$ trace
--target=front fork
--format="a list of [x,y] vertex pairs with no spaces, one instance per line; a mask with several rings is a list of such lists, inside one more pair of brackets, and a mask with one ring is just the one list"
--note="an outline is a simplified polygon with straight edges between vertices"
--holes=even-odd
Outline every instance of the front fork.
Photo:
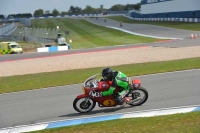
[[85,103],[84,102],[84,107],[87,107],[89,99],[90,99],[90,97],[86,97],[84,101]]

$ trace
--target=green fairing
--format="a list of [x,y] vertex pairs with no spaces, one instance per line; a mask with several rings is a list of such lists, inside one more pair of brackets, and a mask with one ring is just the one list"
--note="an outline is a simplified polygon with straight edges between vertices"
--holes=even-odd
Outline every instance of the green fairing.
[[[123,89],[121,93],[120,94],[120,95],[124,93],[123,92],[130,89],[128,85],[128,82],[126,81],[122,81],[123,79],[127,79],[127,77],[124,73],[120,72],[118,72],[118,74],[115,78],[115,79],[117,82],[117,86],[118,86],[122,89]],[[114,90],[117,88],[111,87],[106,91],[102,92],[102,95],[105,96],[112,95],[114,91]]]

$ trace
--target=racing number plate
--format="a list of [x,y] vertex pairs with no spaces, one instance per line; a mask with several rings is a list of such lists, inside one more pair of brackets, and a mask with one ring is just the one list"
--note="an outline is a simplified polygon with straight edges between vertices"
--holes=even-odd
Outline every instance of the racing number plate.
[[114,106],[115,105],[115,101],[113,100],[105,100],[103,103],[104,106]]

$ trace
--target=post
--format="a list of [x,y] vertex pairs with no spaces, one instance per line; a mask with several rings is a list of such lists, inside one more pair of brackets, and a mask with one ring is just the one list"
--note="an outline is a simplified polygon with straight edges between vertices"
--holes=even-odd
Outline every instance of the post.
[[48,37],[48,33],[46,33],[46,43],[48,43],[47,39]]
[[22,42],[22,32],[19,32],[20,34],[21,39],[20,39]]
[[24,32],[24,38],[26,42],[26,28],[28,27],[25,27]]

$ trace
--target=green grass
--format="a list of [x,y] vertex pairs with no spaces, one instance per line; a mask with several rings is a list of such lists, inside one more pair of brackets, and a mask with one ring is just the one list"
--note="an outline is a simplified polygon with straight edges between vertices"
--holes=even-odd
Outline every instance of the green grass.
[[32,20],[32,24],[33,24],[35,28],[56,28],[56,26],[59,26],[61,30],[60,32],[63,32],[67,30],[71,33],[65,37],[68,43],[69,43],[70,38],[72,41],[71,47],[72,49],[89,48],[107,46],[121,45],[128,44],[132,44],[145,43],[150,42],[159,41],[159,39],[144,37],[133,35],[127,33],[97,25],[91,23],[84,20],[63,19],[62,19],[42,19],[38,20]]
[[121,22],[119,21],[121,21],[125,23],[138,24],[148,24],[160,26],[169,27],[174,28],[187,30],[200,31],[200,23],[184,22],[177,22],[175,21],[171,22],[167,22],[161,21],[163,22],[155,21],[140,21],[132,20],[128,18],[121,16],[111,16],[107,17],[107,18]]
[[161,116],[146,118],[132,118],[115,120],[109,121],[92,123],[73,126],[57,128],[33,132],[36,133],[200,133],[200,111],[196,112],[179,114],[165,116]]
[[[95,68],[83,69],[73,70],[54,72],[43,73],[26,75],[17,76],[3,77],[0,78],[0,93],[16,92],[19,91],[30,90],[34,89],[41,88],[56,86],[60,86],[64,85],[77,83],[81,83],[87,78],[97,73],[101,72],[102,68],[98,67],[100,68]],[[131,64],[117,66],[111,67],[113,70],[118,70],[123,72],[127,74],[127,76],[132,76],[149,74],[167,72],[171,71],[182,70],[200,68],[200,58],[194,58],[190,59],[185,59],[172,61],[154,62],[147,63]]]

